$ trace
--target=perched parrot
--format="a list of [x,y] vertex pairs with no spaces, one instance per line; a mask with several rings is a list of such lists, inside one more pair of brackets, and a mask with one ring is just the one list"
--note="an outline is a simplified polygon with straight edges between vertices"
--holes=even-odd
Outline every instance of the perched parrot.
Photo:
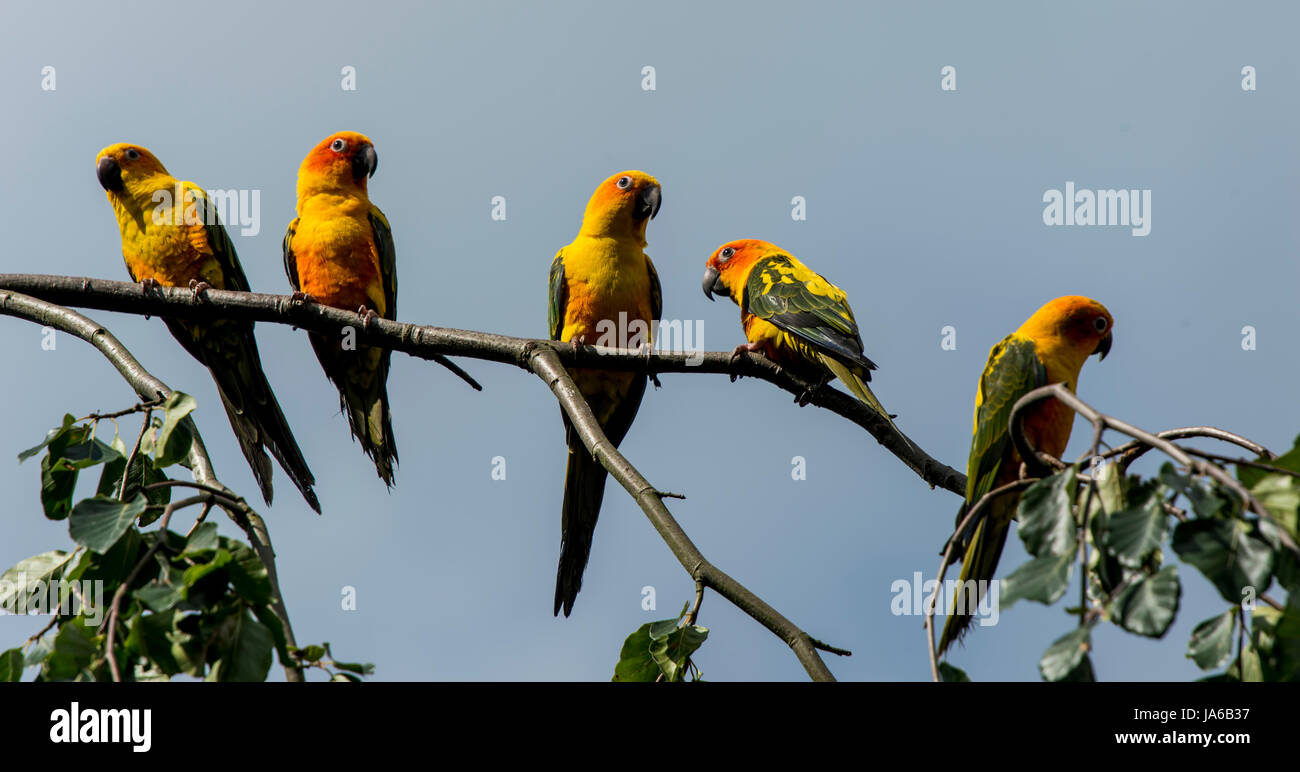
[[765,241],[745,239],[722,244],[708,259],[703,281],[704,294],[712,301],[714,294],[729,296],[740,307],[742,325],[749,343],[739,345],[735,350],[760,353],[801,379],[819,385],[838,377],[858,399],[892,424],[891,417],[867,385],[876,365],[864,355],[864,347],[845,292],[812,270],[783,249]]
[[[588,202],[578,236],[556,254],[549,271],[549,328],[551,340],[592,344],[613,325],[629,337],[639,337],[637,328],[645,324],[644,344],[649,345],[650,326],[660,320],[662,303],[660,283],[653,264],[645,252],[647,223],[660,209],[661,189],[657,179],[640,171],[626,171],[611,176],[598,186]],[[562,536],[553,611],[569,616],[579,591],[603,497],[607,473],[586,448],[564,415],[568,453],[562,513]],[[629,430],[645,391],[647,376],[638,373],[575,369],[570,373],[611,442],[617,446]]]
[[[1079,295],[1054,299],[1038,310],[1017,330],[992,347],[977,388],[965,500],[956,518],[959,526],[967,511],[989,492],[1018,479],[1022,461],[1010,437],[1009,422],[1013,406],[1024,395],[1038,387],[1061,382],[1074,392],[1084,360],[1096,353],[1103,360],[1111,348],[1113,319],[1107,309],[1096,301]],[[978,583],[974,597],[958,595],[937,646],[939,655],[964,634],[974,616],[956,612],[973,609],[982,597],[984,586],[993,579],[1019,499],[1018,493],[1008,493],[989,501],[978,524],[959,535],[958,547],[965,547],[959,588],[972,580]],[[1068,444],[1075,412],[1053,398],[1028,407],[1022,425],[1026,438],[1033,447],[1059,458]]]
[[[96,159],[96,174],[114,211],[119,227],[124,260],[133,281],[172,287],[191,287],[197,296],[206,288],[243,291],[250,289],[233,245],[210,199],[198,185],[173,178],[149,150],[132,144],[115,144],[101,150]],[[205,322],[165,319],[170,331],[188,352],[211,371],[231,425],[267,504],[272,503],[272,467],[265,451],[268,447],[314,511],[320,513],[320,504],[313,490],[314,479],[294,438],[263,371],[251,321],[228,320]]]
[[[392,231],[384,214],[368,200],[367,180],[377,169],[377,154],[369,137],[345,130],[322,140],[304,159],[297,174],[297,217],[289,224],[283,243],[284,266],[296,298],[359,313],[368,320],[376,316],[391,320],[396,318],[397,279]],[[343,338],[310,332],[309,339],[326,375],[336,386],[353,435],[373,462],[380,478],[391,488],[398,456],[393,433],[386,387],[391,350],[362,345],[345,347]]]

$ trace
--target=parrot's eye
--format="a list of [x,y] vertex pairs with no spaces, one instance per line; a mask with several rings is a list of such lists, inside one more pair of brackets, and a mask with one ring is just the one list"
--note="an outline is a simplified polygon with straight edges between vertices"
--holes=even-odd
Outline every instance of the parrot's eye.
[[346,143],[343,139],[339,138],[334,140],[330,145],[330,149],[335,152],[338,153],[342,152],[346,147]]
[[1107,320],[1103,317],[1097,317],[1094,322],[1094,326],[1097,331],[1103,333],[1107,330],[1108,324]]
[[725,261],[729,259],[733,256],[735,252],[734,248],[726,247],[720,251],[719,256],[720,261]]
[[624,175],[617,180],[616,185],[620,190],[625,190],[631,187],[632,183],[632,177]]
[[139,152],[134,149],[126,149],[125,155],[128,160],[137,160],[140,156]]

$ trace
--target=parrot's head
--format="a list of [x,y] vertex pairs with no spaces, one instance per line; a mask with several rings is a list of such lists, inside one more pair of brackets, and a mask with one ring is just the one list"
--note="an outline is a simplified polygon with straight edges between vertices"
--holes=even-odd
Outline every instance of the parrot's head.
[[1095,300],[1081,296],[1066,296],[1050,301],[1041,308],[1022,326],[1021,330],[1037,340],[1052,340],[1072,351],[1080,365],[1089,355],[1098,354],[1103,360],[1110,350],[1113,340],[1112,336],[1113,318],[1105,306]]
[[298,193],[300,200],[317,192],[341,190],[352,193],[359,192],[365,195],[368,177],[373,176],[377,168],[377,154],[370,139],[362,134],[350,131],[340,131],[326,138],[316,145],[305,157],[300,167],[298,179]]
[[596,189],[589,200],[583,219],[582,234],[593,237],[635,237],[644,247],[646,227],[649,220],[654,218],[659,210],[661,202],[661,186],[653,176],[640,171],[630,170],[617,173],[604,180]]
[[750,271],[758,260],[768,255],[784,252],[780,248],[768,242],[754,239],[743,239],[726,243],[716,249],[708,259],[702,285],[705,294],[711,301],[714,294],[728,296],[739,305],[742,303],[744,291]]
[[143,194],[148,198],[158,186],[156,177],[160,176],[169,177],[168,173],[159,160],[147,148],[127,143],[119,143],[103,148],[96,157],[96,176],[111,200],[115,197],[136,197]]

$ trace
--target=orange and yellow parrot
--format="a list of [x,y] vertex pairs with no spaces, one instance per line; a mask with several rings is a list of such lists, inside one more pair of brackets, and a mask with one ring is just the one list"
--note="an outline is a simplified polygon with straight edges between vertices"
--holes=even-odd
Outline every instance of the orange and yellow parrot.
[[736,347],[737,354],[743,351],[758,352],[804,381],[820,386],[834,377],[839,378],[859,400],[892,424],[891,418],[867,384],[876,365],[865,356],[863,343],[845,292],[817,274],[784,249],[764,241],[748,239],[729,242],[716,249],[707,262],[703,282],[704,293],[711,301],[715,293],[729,297],[740,307],[742,326],[749,342]]
[[[393,236],[385,215],[368,199],[367,180],[377,168],[377,154],[369,137],[345,130],[323,140],[302,160],[297,181],[297,218],[289,224],[283,243],[284,267],[297,298],[359,313],[368,320],[376,315],[393,321],[396,317],[397,280]],[[386,389],[391,350],[362,345],[345,346],[343,338],[310,332],[309,339],[328,378],[336,385],[352,434],[373,461],[380,478],[391,488],[398,459]]]
[[[1054,299],[1035,312],[1019,329],[995,345],[991,350],[977,388],[965,501],[956,518],[959,526],[968,509],[989,492],[1018,479],[1022,461],[1010,437],[1009,422],[1013,406],[1024,395],[1038,387],[1062,382],[1074,392],[1084,362],[1092,353],[1104,358],[1111,348],[1113,319],[1107,309],[1096,301],[1079,295]],[[937,648],[940,655],[966,632],[974,616],[958,611],[972,611],[983,595],[983,588],[993,579],[1019,499],[1019,493],[1009,493],[989,501],[978,524],[959,536],[958,546],[965,547],[959,587],[966,589],[968,580],[976,582],[975,597],[959,595],[945,625]],[[1074,419],[1074,411],[1052,398],[1031,405],[1025,412],[1022,424],[1025,438],[1035,448],[1059,458],[1066,448]]]
[[[551,340],[593,344],[612,327],[635,338],[642,323],[647,331],[660,319],[662,308],[660,283],[653,264],[645,252],[647,223],[659,210],[662,190],[654,177],[639,171],[626,171],[611,176],[597,187],[586,207],[579,235],[555,256],[549,272],[549,328]],[[564,415],[568,456],[562,512],[562,537],[553,611],[569,616],[580,588],[603,496],[607,472],[593,457]],[[647,376],[638,373],[575,369],[570,373],[611,442],[618,446],[631,426],[646,388]]]
[[[117,144],[102,149],[96,159],[96,173],[117,218],[126,266],[134,281],[171,287],[190,287],[198,295],[206,288],[249,291],[249,285],[229,237],[206,193],[197,185],[172,178],[151,151],[137,145]],[[272,499],[272,470],[265,449],[270,450],[314,511],[320,513],[320,505],[313,490],[314,480],[262,369],[252,322],[231,320],[197,322],[167,319],[165,324],[185,349],[210,370],[238,442],[268,505]]]

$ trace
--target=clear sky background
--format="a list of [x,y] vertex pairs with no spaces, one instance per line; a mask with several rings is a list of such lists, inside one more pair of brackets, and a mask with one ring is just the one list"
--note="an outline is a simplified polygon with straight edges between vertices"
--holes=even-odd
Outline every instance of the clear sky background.
[[[261,233],[232,237],[254,290],[288,292],[279,251],[300,160],[315,143],[341,128],[369,134],[381,159],[370,192],[395,229],[402,320],[545,338],[547,269],[556,250],[575,236],[588,195],[605,176],[632,167],[658,176],[665,198],[647,239],[664,286],[664,317],[702,321],[706,348],[724,351],[743,341],[734,304],[704,299],[699,282],[708,254],[726,240],[755,236],[785,247],[847,291],[878,372],[872,386],[903,429],[933,456],[964,470],[975,385],[989,348],[1052,297],[1080,293],[1102,300],[1117,319],[1112,355],[1086,364],[1079,392],[1095,406],[1152,430],[1207,423],[1242,432],[1281,452],[1300,430],[1297,409],[1300,78],[1295,45],[1300,9],[1289,3],[662,3],[229,3],[197,5],[8,2],[0,51],[2,269],[126,279],[116,225],[92,167],[99,148],[123,140],[150,147],[173,174],[208,188],[260,190]],[[464,362],[486,389],[478,394],[440,368],[397,353],[388,384],[402,466],[389,494],[356,444],[302,332],[262,323],[257,332],[264,366],[317,479],[324,516],[312,514],[277,466],[275,506],[263,509],[278,551],[281,581],[300,643],[330,641],[341,659],[375,662],[379,679],[609,679],[624,637],[643,622],[674,616],[694,586],[629,497],[611,483],[573,617],[551,617],[565,453],[558,405],[536,377],[509,366]],[[928,679],[921,618],[891,615],[892,582],[935,571],[959,498],[927,486],[858,427],[759,381],[669,374],[647,397],[622,450],[656,486],[688,495],[668,505],[705,555],[816,637],[855,652],[827,662],[840,679]],[[0,319],[0,418],[1,565],[71,543],[65,525],[40,516],[38,463],[13,461],[63,415],[128,407],[136,398],[96,351],[66,335],[45,352],[38,326]],[[257,492],[207,375],[155,319],[93,311],[163,381],[198,398],[197,419],[222,480],[253,499]],[[1149,641],[1104,625],[1093,636],[1098,678],[1190,680],[1200,673],[1183,655],[1192,626],[1225,606],[1196,570],[1182,565],[1182,611],[1163,641]],[[1023,602],[951,656],[976,679],[1036,680],[1039,654],[1073,623],[1062,609]],[[713,632],[696,660],[711,681],[804,678],[786,645],[712,593],[699,620]],[[1066,185],[1152,190],[1151,234],[1138,239],[1125,227],[1045,227],[1042,195]],[[43,621],[3,617],[0,645],[17,645]],[[1026,560],[1019,539],[1009,539],[1002,576]],[[957,67],[957,91],[940,90],[942,66]],[[343,66],[357,67],[356,91],[339,88]],[[40,90],[44,65],[56,67],[57,91]],[[490,219],[495,195],[507,197],[507,221]],[[807,221],[791,220],[792,197],[806,197]],[[658,610],[642,610],[642,586],[656,587]],[[1245,65],[1257,68],[1258,91],[1241,90]],[[656,67],[657,90],[642,91],[642,66]],[[940,348],[943,326],[956,327],[957,350]],[[806,458],[807,480],[791,479],[792,456]],[[1242,350],[1243,326],[1257,328],[1257,350]],[[491,480],[493,456],[506,458],[507,480]],[[341,610],[343,587],[356,588],[357,610]],[[1080,453],[1087,433],[1079,421],[1069,455]]]

